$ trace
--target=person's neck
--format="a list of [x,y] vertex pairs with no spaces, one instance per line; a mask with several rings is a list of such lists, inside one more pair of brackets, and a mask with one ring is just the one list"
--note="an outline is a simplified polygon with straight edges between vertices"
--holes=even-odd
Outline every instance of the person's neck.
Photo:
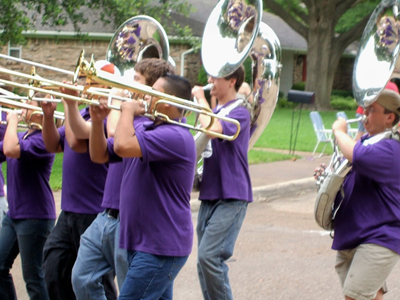
[[221,106],[222,106],[233,100],[237,98],[237,95],[235,90],[232,90],[227,93],[226,94],[224,97],[218,98],[218,105]]
[[29,128],[28,131],[27,135],[28,134],[29,135],[33,133],[33,131],[34,133],[36,129],[32,128]]

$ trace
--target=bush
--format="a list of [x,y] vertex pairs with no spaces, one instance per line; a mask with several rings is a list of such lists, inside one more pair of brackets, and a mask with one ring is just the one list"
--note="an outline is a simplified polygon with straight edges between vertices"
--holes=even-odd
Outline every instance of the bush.
[[348,97],[332,96],[331,98],[331,102],[330,102],[333,109],[338,110],[356,110],[358,106],[357,102],[352,97]]
[[304,91],[305,89],[306,82],[300,82],[293,84],[293,85],[291,89],[294,90]]
[[295,103],[287,101],[287,98],[281,97],[279,97],[276,105],[277,108],[288,108],[292,109],[294,104]]
[[205,71],[204,67],[201,65],[197,78],[197,84],[204,86],[205,85],[208,83],[208,76],[206,72]]
[[331,95],[334,96],[338,96],[346,98],[347,97],[353,97],[353,93],[352,91],[342,90],[332,90],[332,91]]

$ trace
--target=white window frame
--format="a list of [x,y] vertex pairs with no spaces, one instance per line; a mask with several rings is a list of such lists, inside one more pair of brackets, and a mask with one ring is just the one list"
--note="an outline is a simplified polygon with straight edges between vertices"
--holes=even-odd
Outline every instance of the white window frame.
[[22,56],[22,47],[17,45],[12,45],[9,41],[8,46],[8,55],[11,56],[11,52],[14,51],[19,51],[19,56],[16,58],[21,58]]

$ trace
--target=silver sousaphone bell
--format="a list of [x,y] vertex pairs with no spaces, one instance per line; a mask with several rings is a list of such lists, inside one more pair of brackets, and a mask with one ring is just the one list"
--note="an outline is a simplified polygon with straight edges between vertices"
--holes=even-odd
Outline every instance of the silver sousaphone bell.
[[399,21],[399,11],[400,1],[396,0],[383,0],[376,8],[372,14],[364,30],[355,62],[353,72],[353,93],[357,103],[361,106],[367,106],[374,102],[379,94],[383,90],[390,79],[395,78],[400,78],[400,70],[399,55],[400,47],[399,32],[400,28]]
[[126,76],[134,73],[134,68],[137,62],[144,58],[159,58],[168,61],[170,60],[170,52],[167,34],[159,22],[153,18],[145,15],[138,15],[127,20],[119,27],[111,40],[108,47],[106,55],[106,60],[117,66],[120,71],[122,76]]

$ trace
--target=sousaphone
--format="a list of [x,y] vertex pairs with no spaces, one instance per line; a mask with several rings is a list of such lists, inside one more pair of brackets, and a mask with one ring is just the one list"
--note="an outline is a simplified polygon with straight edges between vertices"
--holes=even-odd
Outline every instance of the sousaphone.
[[[281,70],[281,48],[279,40],[273,30],[266,24],[261,21],[263,9],[261,0],[221,0],[215,7],[208,18],[203,35],[201,54],[204,68],[208,75],[218,78],[225,77],[233,73],[250,56],[252,63],[252,80],[250,84],[252,95],[243,100],[242,105],[247,106],[251,114],[251,136],[249,144],[249,150],[253,147],[267,125],[273,113],[278,99]],[[197,134],[196,139],[197,154],[199,161],[209,139],[204,134]],[[195,189],[202,171],[201,166],[195,180]]]
[[117,66],[120,71],[122,76],[128,76],[133,75],[135,64],[144,58],[159,58],[171,62],[169,44],[167,34],[159,22],[153,18],[145,15],[138,15],[127,20],[119,27],[111,40],[108,47],[106,55],[106,60]]

